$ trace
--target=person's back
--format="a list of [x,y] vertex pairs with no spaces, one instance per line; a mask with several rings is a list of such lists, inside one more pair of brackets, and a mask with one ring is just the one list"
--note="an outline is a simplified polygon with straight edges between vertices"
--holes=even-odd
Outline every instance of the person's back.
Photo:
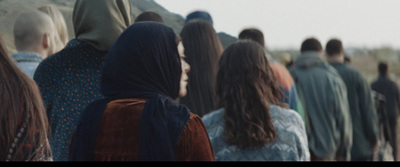
[[54,160],[59,161],[67,160],[67,155],[72,133],[75,129],[79,114],[92,101],[103,97],[100,92],[100,73],[104,58],[114,41],[123,31],[127,26],[131,25],[131,10],[130,2],[126,0],[122,1],[112,0],[78,0],[75,4],[73,14],[73,21],[76,38],[72,39],[63,50],[49,57],[42,61],[35,72],[34,79],[38,84],[45,104],[46,104],[52,135],[50,141],[54,156]]
[[223,131],[220,130],[224,128],[224,109],[217,110],[211,113],[204,115],[202,119],[207,129],[208,134],[213,147],[216,161],[308,161],[310,157],[308,150],[307,139],[304,124],[299,114],[292,110],[273,105],[270,105],[270,112],[277,135],[274,141],[256,149],[250,149],[242,150],[228,144],[223,139]]
[[378,64],[379,76],[376,80],[372,82],[371,86],[372,90],[373,90],[385,96],[387,113],[389,118],[389,124],[391,131],[391,144],[393,148],[393,155],[395,160],[399,159],[398,158],[397,151],[398,153],[397,146],[397,135],[398,137],[397,130],[397,121],[400,110],[400,93],[397,84],[389,78],[388,74],[389,74],[388,64],[384,62],[381,62]]
[[288,109],[287,104],[283,103],[284,94],[279,88],[272,70],[268,66],[268,62],[263,49],[260,45],[255,42],[247,40],[234,43],[226,49],[220,60],[220,69],[218,73],[217,86],[218,105],[219,109],[207,114],[202,117],[215,153],[215,157],[217,161],[309,161],[310,157],[307,138],[304,123],[299,114],[292,110]]
[[386,98],[381,94],[373,90],[372,91],[372,95],[374,99],[375,107],[377,111],[378,116],[379,134],[380,145],[374,156],[374,160],[379,161],[393,161],[394,159],[393,152],[393,148],[390,143],[391,143],[391,129],[389,125],[389,118],[387,113],[386,104]]
[[51,55],[55,52],[56,48],[55,42],[58,38],[53,22],[49,16],[41,12],[37,11],[31,11],[23,13],[19,16],[15,22],[14,27],[14,41],[16,48],[18,52],[11,56],[17,61],[17,65],[29,76],[32,78],[37,67],[42,60],[47,57]]
[[373,99],[370,87],[360,72],[346,64],[344,60],[345,58],[343,46],[341,41],[337,39],[330,39],[326,46],[326,54],[328,63],[335,68],[343,80],[346,85],[347,90],[347,94],[352,122],[353,128],[353,143],[351,151],[351,161],[372,161],[374,153],[377,151],[378,143],[378,118]]
[[309,38],[302,43],[301,54],[295,62],[295,67],[290,71],[296,83],[296,86],[306,114],[306,126],[311,156],[311,160],[350,160],[350,151],[352,144],[352,127],[347,98],[347,92],[345,84],[335,69],[325,62],[322,61],[322,47],[318,40],[314,38]]
[[[285,94],[285,97],[284,102],[288,104],[290,108],[298,112],[301,116],[303,120],[304,121],[305,121],[305,117],[303,108],[301,102],[298,97],[297,90],[295,86],[295,83],[288,69],[277,61],[272,58],[266,51],[266,54],[269,61],[269,65],[271,69],[272,69],[281,89]],[[262,31],[256,28],[246,28],[239,33],[239,39],[242,40],[251,40],[255,41],[265,48],[265,44],[264,35]]]

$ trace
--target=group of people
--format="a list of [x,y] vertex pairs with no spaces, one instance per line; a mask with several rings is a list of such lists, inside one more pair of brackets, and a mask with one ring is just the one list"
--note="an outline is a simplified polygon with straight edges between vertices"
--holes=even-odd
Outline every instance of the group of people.
[[391,146],[394,160],[397,156],[396,121],[400,103],[397,85],[388,78],[388,66],[384,62],[379,65],[380,77],[370,87],[359,71],[344,62],[345,55],[342,43],[338,38],[328,41],[324,50],[317,38],[308,38],[301,45],[301,54],[290,68],[271,58],[266,49],[263,32],[255,28],[248,28],[239,33],[236,43],[222,44],[214,28],[211,15],[203,11],[195,11],[187,16],[183,29],[179,34],[165,24],[162,17],[154,12],[143,12],[133,20],[130,0],[77,0],[73,12],[73,25],[75,38],[69,41],[64,19],[55,6],[45,6],[23,14],[16,20],[14,28],[15,44],[18,52],[11,56],[0,37],[0,98],[2,133],[0,140],[1,149],[0,158],[5,161],[371,161],[378,160],[376,153],[384,146]]

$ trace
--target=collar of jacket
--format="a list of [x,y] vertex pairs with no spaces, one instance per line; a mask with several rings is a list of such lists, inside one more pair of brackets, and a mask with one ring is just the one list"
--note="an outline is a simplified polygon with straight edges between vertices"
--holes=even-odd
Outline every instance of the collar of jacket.
[[32,52],[19,52],[17,53],[12,55],[13,58],[18,62],[41,62],[44,58],[39,54]]
[[388,75],[383,75],[379,74],[378,79],[379,80],[385,80],[389,79]]
[[302,53],[301,54],[297,59],[295,62],[295,66],[301,68],[309,68],[314,66],[324,61],[322,59],[319,52],[313,51],[307,51]]

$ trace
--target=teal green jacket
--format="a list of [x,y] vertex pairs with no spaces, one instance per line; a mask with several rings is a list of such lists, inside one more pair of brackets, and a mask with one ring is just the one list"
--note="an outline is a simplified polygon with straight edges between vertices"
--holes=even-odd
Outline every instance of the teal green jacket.
[[347,89],[347,95],[350,109],[350,113],[352,118],[353,132],[353,145],[351,151],[351,158],[359,159],[371,156],[373,155],[373,146],[377,145],[379,132],[378,129],[378,116],[373,99],[371,89],[366,81],[363,77],[361,73],[355,69],[343,63],[330,63],[338,72],[342,78],[346,85]]
[[347,90],[343,81],[335,69],[327,63],[322,60],[318,52],[303,52],[295,62],[295,66],[290,71],[295,81],[300,100],[302,101],[303,106],[306,117],[306,128],[310,151],[316,156],[320,158],[325,158],[334,160],[338,157],[343,157],[350,161],[350,152],[352,145],[353,138],[351,116],[349,112],[349,105],[347,99]]

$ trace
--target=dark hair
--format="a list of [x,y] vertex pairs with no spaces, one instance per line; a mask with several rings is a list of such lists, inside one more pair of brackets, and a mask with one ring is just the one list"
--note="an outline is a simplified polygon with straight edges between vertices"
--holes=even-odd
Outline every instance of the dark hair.
[[205,21],[201,20],[192,20],[184,26],[180,34],[185,50],[185,54],[187,62],[191,67],[191,70],[188,75],[189,77],[189,82],[187,88],[188,94],[184,97],[180,99],[181,103],[186,105],[192,112],[201,116],[215,109],[215,81],[218,68],[218,62],[223,51],[223,48],[219,38],[217,35],[215,30],[212,25]]
[[[13,155],[19,156],[17,157],[13,156],[8,160],[20,160],[19,155],[26,155],[29,157],[37,153],[35,151],[41,144],[45,144],[47,140],[49,129],[48,121],[46,113],[39,89],[33,79],[32,79],[21,70],[10,57],[1,37],[0,38],[0,112],[0,122],[1,126],[0,143],[0,157],[4,161],[9,149],[17,136],[18,129],[22,127],[22,124],[26,124],[27,135],[23,136],[19,139],[18,143],[24,143],[21,145],[17,144],[15,149]],[[31,150],[28,152],[21,152],[21,148],[24,144],[32,144]]]
[[301,46],[301,52],[310,51],[322,51],[322,46],[320,42],[315,38],[309,38],[304,41],[303,42]]
[[269,105],[274,104],[280,106],[284,105],[280,103],[284,97],[284,93],[280,90],[274,74],[268,63],[264,50],[258,43],[248,40],[240,40],[227,48],[224,52],[219,63],[220,68],[217,77],[217,88],[216,86],[218,107],[225,109],[224,117],[225,128],[223,134],[223,139],[226,143],[237,146],[240,149],[260,147],[267,143],[271,142],[276,138],[276,133],[269,110]]
[[138,15],[134,22],[137,23],[135,22],[148,21],[153,21],[157,22],[164,23],[163,17],[158,14],[158,13],[150,11],[145,11],[147,12],[144,12]]
[[252,40],[258,43],[263,47],[265,47],[265,42],[263,33],[259,29],[253,28],[249,28],[241,31],[239,35],[239,39],[245,39]]
[[331,39],[331,41],[330,39],[326,45],[326,48],[325,49],[328,56],[333,56],[339,54],[343,51],[343,46],[341,41],[337,39]]
[[388,64],[385,62],[379,62],[378,65],[378,69],[379,75],[386,76],[388,72]]
[[206,21],[212,25],[213,25],[213,20],[211,16],[208,12],[202,11],[195,11],[187,15],[185,22],[186,23],[187,23],[192,20],[196,19],[200,19]]

